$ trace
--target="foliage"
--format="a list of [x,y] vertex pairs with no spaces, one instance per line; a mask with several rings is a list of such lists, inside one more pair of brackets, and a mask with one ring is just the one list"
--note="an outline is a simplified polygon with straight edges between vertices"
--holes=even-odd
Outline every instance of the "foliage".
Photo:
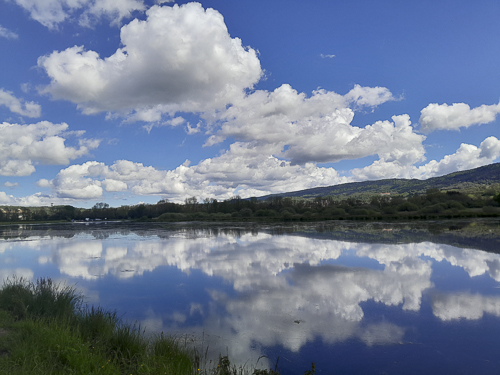
[[500,163],[471,170],[459,172],[445,176],[423,180],[394,179],[351,183],[287,193],[265,197],[242,199],[239,195],[223,201],[208,197],[201,200],[195,197],[186,198],[183,205],[161,200],[156,204],[142,204],[130,206],[112,207],[103,202],[96,203],[91,210],[67,206],[39,207],[0,207],[0,221],[91,220],[122,220],[131,219],[143,221],[242,221],[315,221],[335,219],[372,220],[427,219],[459,217],[499,216],[500,212],[496,209],[500,204]]

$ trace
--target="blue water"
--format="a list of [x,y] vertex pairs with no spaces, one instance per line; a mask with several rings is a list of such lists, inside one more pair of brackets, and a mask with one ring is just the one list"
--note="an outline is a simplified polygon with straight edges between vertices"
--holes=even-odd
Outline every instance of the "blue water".
[[[444,237],[416,236],[414,243],[409,236],[402,244],[402,231],[395,240],[385,232],[377,243],[373,230],[364,242],[362,229],[355,242],[338,234],[339,228],[315,230],[314,225],[289,227],[278,236],[274,227],[216,226],[197,226],[101,223],[89,225],[67,225],[0,228],[0,277],[4,278],[14,274],[32,279],[47,277],[76,286],[87,298],[88,303],[114,310],[127,322],[139,324],[150,333],[164,332],[186,338],[186,342],[203,347],[208,361],[226,354],[237,365],[279,368],[282,374],[303,374],[314,361],[317,374],[496,374],[500,372],[500,254],[441,243]],[[349,230],[358,230],[352,223]]]

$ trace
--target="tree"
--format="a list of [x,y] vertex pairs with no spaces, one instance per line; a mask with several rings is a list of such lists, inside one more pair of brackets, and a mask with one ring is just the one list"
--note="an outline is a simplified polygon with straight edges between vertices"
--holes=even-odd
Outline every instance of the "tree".
[[186,198],[185,201],[185,205],[187,210],[193,212],[195,211],[196,206],[198,203],[198,202],[197,198],[193,196],[194,197]]
[[109,204],[102,202],[98,202],[100,203],[96,203],[92,208],[93,210],[97,210],[109,208]]

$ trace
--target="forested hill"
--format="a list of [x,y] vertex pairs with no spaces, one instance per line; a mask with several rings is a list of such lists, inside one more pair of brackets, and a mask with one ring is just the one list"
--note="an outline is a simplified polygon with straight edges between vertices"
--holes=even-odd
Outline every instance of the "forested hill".
[[325,187],[321,187],[264,196],[257,198],[260,200],[264,200],[274,196],[311,198],[319,196],[345,195],[360,194],[378,194],[382,193],[401,194],[422,194],[432,188],[448,190],[469,191],[473,191],[478,189],[483,190],[489,185],[493,188],[500,188],[500,163],[495,163],[489,165],[469,170],[452,173],[444,176],[431,178],[426,180],[410,179],[386,179],[382,180],[348,183]]

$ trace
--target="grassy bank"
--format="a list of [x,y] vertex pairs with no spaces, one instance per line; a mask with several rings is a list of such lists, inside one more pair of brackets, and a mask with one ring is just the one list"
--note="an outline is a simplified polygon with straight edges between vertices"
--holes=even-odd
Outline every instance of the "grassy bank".
[[0,291],[0,373],[5,374],[186,374],[193,374],[195,353],[183,347],[173,339],[161,335],[154,337],[146,337],[139,327],[131,327],[123,324],[115,314],[99,308],[83,307],[82,298],[73,288],[55,285],[50,279],[40,279],[34,283],[21,279],[13,279],[5,283]]
[[[49,279],[38,279],[35,283],[18,277],[6,281],[0,289],[0,374],[25,375],[72,374],[135,375],[146,374],[181,375],[185,374],[222,375],[276,375],[280,372],[276,369],[261,369],[236,367],[226,357],[219,357],[218,361],[210,362],[196,351],[180,341],[162,334],[154,336],[146,336],[140,327],[127,325],[122,322],[115,313],[84,305],[82,296],[72,287],[56,285]],[[304,374],[315,374],[314,363],[312,368]]]

